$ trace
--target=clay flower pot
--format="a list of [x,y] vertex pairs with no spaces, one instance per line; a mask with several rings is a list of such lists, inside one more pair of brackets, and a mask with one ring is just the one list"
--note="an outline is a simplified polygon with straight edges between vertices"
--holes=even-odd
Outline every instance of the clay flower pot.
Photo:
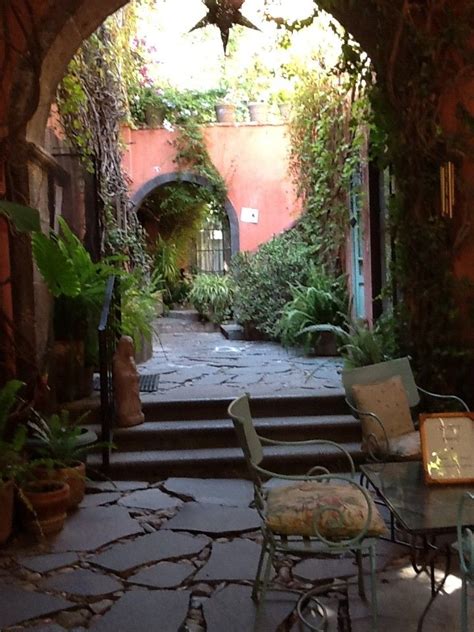
[[37,535],[50,535],[58,532],[63,528],[67,513],[67,509],[69,501],[69,485],[63,481],[46,479],[48,480],[38,480],[27,484],[21,488],[20,494],[23,522],[25,529]]
[[255,123],[264,124],[268,122],[268,107],[267,103],[259,102],[248,102],[248,108],[250,117],[250,121]]
[[235,123],[235,116],[236,106],[232,104],[228,103],[217,103],[215,106],[215,110],[216,114],[217,122],[222,123]]
[[69,494],[68,509],[72,509],[78,506],[84,497],[85,493],[86,465],[80,461],[75,461],[66,467],[58,467],[50,470],[42,468],[38,469],[35,474],[39,479],[65,482],[69,487]]
[[0,544],[3,544],[9,537],[12,531],[13,513],[14,489],[13,481],[8,481],[4,482],[0,481]]

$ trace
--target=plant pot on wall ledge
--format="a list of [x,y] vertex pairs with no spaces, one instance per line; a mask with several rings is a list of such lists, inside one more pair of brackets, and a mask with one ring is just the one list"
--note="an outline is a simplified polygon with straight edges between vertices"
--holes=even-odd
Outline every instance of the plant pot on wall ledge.
[[268,104],[261,102],[249,102],[247,107],[248,107],[251,122],[263,124],[268,122]]
[[235,114],[236,110],[236,106],[232,104],[226,103],[217,103],[215,106],[216,118],[218,123],[235,123],[236,118]]

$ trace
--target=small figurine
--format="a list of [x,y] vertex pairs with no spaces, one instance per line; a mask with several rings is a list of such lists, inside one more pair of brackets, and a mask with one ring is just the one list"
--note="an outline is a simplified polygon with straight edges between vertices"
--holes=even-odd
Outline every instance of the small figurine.
[[132,337],[126,336],[122,336],[119,341],[117,347],[113,360],[113,381],[117,423],[119,427],[129,427],[144,423],[144,416],[140,399],[139,390],[139,377],[134,357],[134,349]]

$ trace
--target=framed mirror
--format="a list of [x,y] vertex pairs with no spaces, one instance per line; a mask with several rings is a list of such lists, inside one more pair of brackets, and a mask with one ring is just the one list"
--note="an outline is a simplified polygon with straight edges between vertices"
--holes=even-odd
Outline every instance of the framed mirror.
[[474,413],[460,412],[462,413],[440,413],[420,415],[420,430],[423,465],[425,481],[429,484],[448,484],[461,483],[465,484],[474,483]]

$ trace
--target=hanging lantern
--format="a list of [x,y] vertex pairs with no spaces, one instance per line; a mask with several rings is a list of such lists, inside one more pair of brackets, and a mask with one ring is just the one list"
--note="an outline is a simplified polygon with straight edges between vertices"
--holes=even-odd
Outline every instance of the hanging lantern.
[[257,30],[261,30],[240,13],[240,9],[246,0],[203,0],[208,10],[207,15],[194,26],[190,32],[200,28],[204,28],[210,25],[214,25],[218,27],[221,33],[221,38],[223,43],[224,53],[226,52],[230,31],[233,26],[238,25]]

